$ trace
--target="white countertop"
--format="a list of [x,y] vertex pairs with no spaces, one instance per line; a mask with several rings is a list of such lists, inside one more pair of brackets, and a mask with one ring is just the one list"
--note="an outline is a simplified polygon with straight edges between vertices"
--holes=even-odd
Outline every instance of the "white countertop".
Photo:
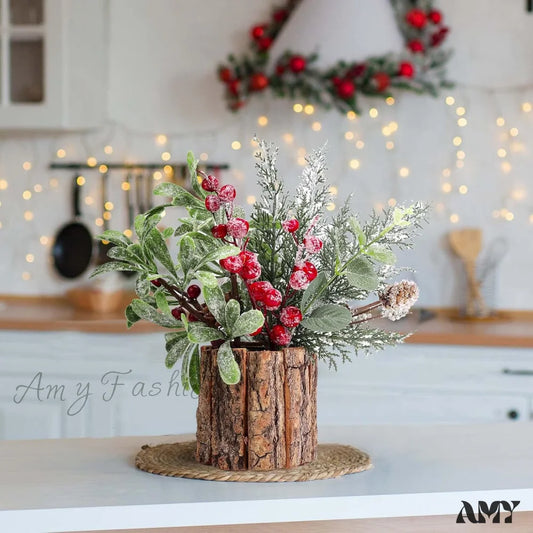
[[372,426],[341,428],[320,428],[320,442],[337,442],[355,445],[371,454],[374,466],[372,470],[331,480],[294,483],[229,483],[171,478],[149,474],[135,469],[133,459],[141,444],[177,441],[176,436],[154,437],[125,437],[106,439],[74,439],[0,442],[0,532],[18,533],[126,529],[226,524],[302,521],[458,514],[463,499],[477,505],[477,500],[521,500],[516,511],[533,511],[533,424],[526,422],[473,426]]

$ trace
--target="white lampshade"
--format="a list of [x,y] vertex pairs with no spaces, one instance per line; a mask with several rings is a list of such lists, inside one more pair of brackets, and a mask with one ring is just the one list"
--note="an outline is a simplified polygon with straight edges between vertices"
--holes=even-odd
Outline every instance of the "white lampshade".
[[342,59],[349,61],[360,61],[371,56],[381,55],[402,50],[404,46],[402,37],[398,29],[393,10],[389,0],[303,0],[297,7],[276,39],[271,49],[271,56],[274,60],[287,50],[305,55],[318,51],[319,57],[316,63],[317,67],[328,67]]

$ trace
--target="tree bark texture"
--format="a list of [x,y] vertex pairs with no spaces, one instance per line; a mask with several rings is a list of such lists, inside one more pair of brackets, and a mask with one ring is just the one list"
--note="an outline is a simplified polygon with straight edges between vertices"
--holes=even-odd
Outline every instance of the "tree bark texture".
[[234,348],[234,353],[241,370],[241,381],[236,385],[227,385],[221,380],[217,366],[217,350],[205,346],[201,352],[200,371],[200,389],[197,412],[197,460],[202,463],[212,465],[224,470],[267,470],[295,467],[312,461],[316,458],[317,440],[316,404],[317,372],[316,357],[309,357],[303,348],[287,348],[280,351],[249,351],[243,348]]

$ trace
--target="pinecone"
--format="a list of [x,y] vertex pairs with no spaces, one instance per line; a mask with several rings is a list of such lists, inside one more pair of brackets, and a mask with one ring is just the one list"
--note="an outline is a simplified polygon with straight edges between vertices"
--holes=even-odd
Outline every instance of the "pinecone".
[[382,303],[382,316],[393,321],[397,320],[407,315],[410,309],[417,300],[419,296],[419,288],[413,281],[403,280],[388,287],[379,295]]

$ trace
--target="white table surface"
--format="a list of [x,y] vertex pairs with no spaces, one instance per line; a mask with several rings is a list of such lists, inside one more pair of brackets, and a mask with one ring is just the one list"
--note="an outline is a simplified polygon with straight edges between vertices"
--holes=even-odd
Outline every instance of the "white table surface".
[[73,439],[0,442],[0,532],[5,533],[26,533],[249,523],[279,522],[458,514],[463,499],[477,505],[477,500],[521,500],[516,512],[533,510],[533,423],[507,423],[496,425],[461,426],[372,426],[341,428],[321,428],[319,438],[320,442],[337,442],[355,445],[371,454],[374,466],[372,470],[331,480],[294,483],[230,483],[172,478],[145,473],[134,468],[134,456],[143,443],[176,442],[177,436],[153,437],[125,437],[105,439]]

